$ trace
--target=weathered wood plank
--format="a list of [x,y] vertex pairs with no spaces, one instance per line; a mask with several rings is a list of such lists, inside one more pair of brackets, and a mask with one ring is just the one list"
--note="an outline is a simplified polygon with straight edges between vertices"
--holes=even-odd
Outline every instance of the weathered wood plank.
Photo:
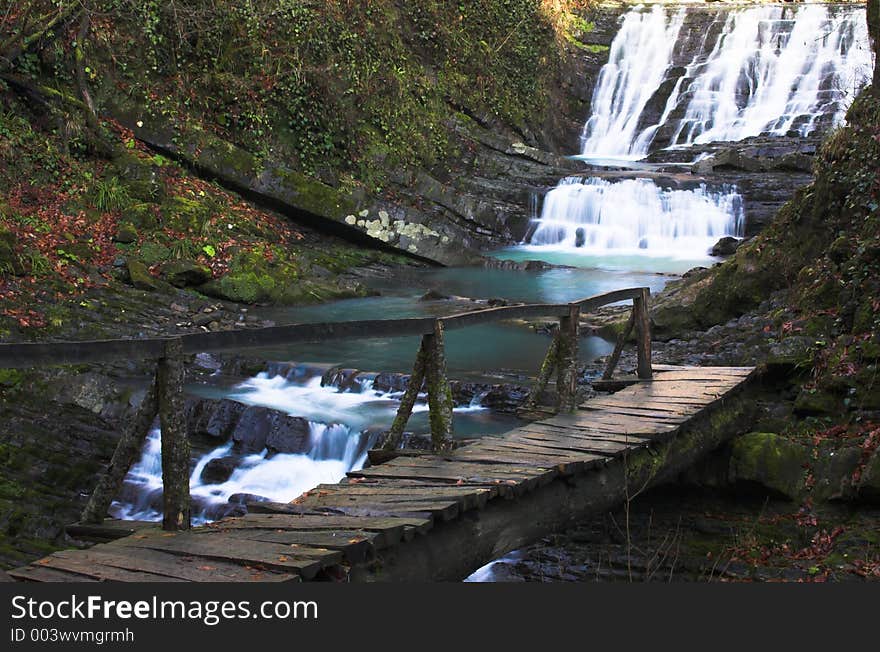
[[61,551],[39,560],[37,563],[46,567],[76,573],[102,581],[141,582],[178,582],[184,580],[141,570],[129,570],[111,566],[105,566],[79,553],[86,551]]
[[110,547],[139,547],[182,555],[194,555],[210,559],[235,562],[244,565],[256,564],[289,572],[296,571],[305,579],[311,579],[324,567],[338,563],[343,557],[339,551],[313,549],[258,542],[242,542],[229,537],[217,536],[212,538],[204,535],[185,532],[171,536],[148,536],[139,534],[103,545]]
[[259,528],[293,530],[315,530],[360,529],[382,533],[388,545],[396,544],[403,536],[406,528],[412,528],[419,533],[425,533],[432,528],[432,520],[407,517],[356,517],[324,514],[304,513],[300,506],[283,503],[259,503],[252,506],[251,513],[239,518],[227,519],[206,526],[219,529],[242,528]]
[[18,581],[41,582],[97,582],[97,579],[82,574],[64,571],[43,566],[37,561],[31,565],[18,568],[8,571],[9,576]]
[[65,531],[69,536],[88,540],[109,541],[125,537],[143,529],[149,529],[158,530],[159,524],[154,522],[140,521],[127,521],[109,518],[98,524],[77,522],[66,526]]
[[226,535],[234,538],[289,545],[295,545],[332,550],[339,550],[344,556],[346,562],[350,564],[361,563],[374,556],[376,550],[382,547],[375,544],[383,538],[381,533],[362,531],[347,531],[343,530],[302,532],[298,531],[283,531],[277,532],[265,530],[255,530],[243,529],[230,532]]
[[249,567],[196,556],[183,556],[142,548],[131,547],[121,550],[97,546],[81,552],[82,558],[104,566],[135,571],[142,571],[177,579],[198,582],[276,582],[301,581],[298,574]]

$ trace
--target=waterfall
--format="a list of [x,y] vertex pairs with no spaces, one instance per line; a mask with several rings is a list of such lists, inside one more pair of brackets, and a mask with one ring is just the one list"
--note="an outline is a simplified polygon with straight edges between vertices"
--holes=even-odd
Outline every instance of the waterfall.
[[[611,47],[609,62],[603,67],[594,91],[591,115],[584,128],[582,145],[583,155],[637,159],[646,155],[650,148],[739,140],[757,135],[807,135],[817,129],[840,123],[856,92],[869,81],[872,68],[864,8],[844,8],[818,5],[795,6],[766,5],[728,10],[716,14],[720,29],[698,24],[691,29],[703,29],[703,43],[688,61],[677,61],[676,40],[689,26],[682,9],[670,15],[659,5],[648,11],[637,7],[626,14]],[[662,112],[655,106],[648,112],[648,102],[663,104]],[[661,89],[670,89],[664,105]]]
[[621,154],[620,143],[630,143],[634,139],[640,116],[646,105],[664,78],[681,27],[684,21],[685,11],[681,8],[669,21],[663,8],[657,4],[650,12],[634,10],[627,13],[609,51],[609,61],[601,70],[593,95],[591,115],[584,128],[582,147],[584,153],[612,155]]
[[598,178],[569,177],[563,180],[546,195],[540,217],[536,221],[529,245],[536,247],[547,247],[581,253],[606,254],[612,253],[627,254],[637,253],[687,257],[704,256],[721,236],[741,237],[744,229],[742,199],[733,187],[725,187],[713,192],[705,184],[693,189],[664,189],[647,179],[631,179],[613,182]]

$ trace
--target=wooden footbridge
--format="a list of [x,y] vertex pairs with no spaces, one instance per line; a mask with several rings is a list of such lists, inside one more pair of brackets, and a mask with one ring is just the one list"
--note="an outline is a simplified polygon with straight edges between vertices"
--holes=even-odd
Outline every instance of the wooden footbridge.
[[[587,516],[614,507],[678,473],[737,432],[751,404],[741,391],[753,374],[753,368],[652,367],[646,289],[636,287],[565,304],[523,305],[475,311],[439,318],[290,325],[250,331],[196,334],[167,339],[99,342],[0,345],[0,367],[96,362],[128,357],[157,358],[157,376],[141,408],[125,428],[111,464],[92,495],[81,522],[69,528],[70,534],[106,540],[88,549],[60,551],[9,573],[15,579],[27,581],[143,581],[459,580],[487,562]],[[251,503],[249,514],[190,529],[188,484],[190,455],[182,409],[183,355],[199,352],[265,347],[281,343],[420,334],[423,341],[385,451],[371,451],[372,465],[333,485],[320,485],[288,504]],[[452,437],[452,400],[446,375],[443,331],[500,320],[548,316],[561,322],[526,407],[545,417],[504,434],[454,449]],[[633,328],[637,332],[638,370],[619,392],[582,402],[577,399],[577,350],[580,313],[623,300],[633,300],[632,315],[611,356],[603,378],[611,381],[621,351]],[[162,524],[105,520],[109,505],[136,456],[157,410],[161,421],[165,513]],[[396,447],[420,389],[427,388],[434,451],[425,454]],[[538,407],[537,401],[555,368],[558,400],[554,410]]]

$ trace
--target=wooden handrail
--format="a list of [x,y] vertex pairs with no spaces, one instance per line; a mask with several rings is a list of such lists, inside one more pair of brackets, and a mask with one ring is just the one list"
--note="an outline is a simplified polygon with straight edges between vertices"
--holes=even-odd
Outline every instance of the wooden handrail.
[[[505,320],[544,317],[562,318],[569,314],[571,306],[577,306],[582,314],[602,306],[628,299],[638,300],[647,288],[629,288],[597,295],[564,304],[526,304],[485,309],[455,314],[438,318],[432,317],[297,324],[241,330],[186,334],[174,337],[181,341],[185,355],[203,352],[236,351],[302,342],[321,342],[345,339],[426,335],[433,334],[438,321],[446,331]],[[163,357],[168,338],[129,339],[26,343],[0,343],[0,368],[19,368],[105,362],[123,359],[159,359]]]
[[630,288],[593,296],[565,304],[526,304],[485,309],[439,317],[298,324],[257,329],[192,334],[166,338],[40,343],[0,344],[0,368],[9,368],[105,362],[120,359],[156,359],[158,372],[143,404],[124,430],[110,464],[83,511],[83,522],[99,522],[119,489],[138,449],[138,442],[145,438],[157,411],[160,417],[162,431],[163,499],[163,530],[181,530],[190,528],[189,464],[190,454],[183,408],[184,356],[202,352],[253,349],[300,342],[320,342],[346,339],[421,335],[422,340],[414,368],[385,445],[388,450],[397,448],[422,385],[427,389],[433,450],[442,452],[453,448],[453,398],[447,375],[443,331],[505,320],[545,316],[559,319],[559,329],[552,342],[526,404],[532,408],[555,368],[557,372],[557,410],[571,412],[577,408],[578,332],[580,315],[595,308],[631,298],[632,316],[611,357],[605,374],[610,378],[631,328],[638,332],[638,378],[651,378],[651,351],[647,288]]

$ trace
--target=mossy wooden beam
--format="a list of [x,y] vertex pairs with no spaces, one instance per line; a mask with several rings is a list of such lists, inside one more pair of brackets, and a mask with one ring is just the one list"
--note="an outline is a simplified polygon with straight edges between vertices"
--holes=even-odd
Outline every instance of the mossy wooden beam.
[[427,335],[424,335],[421,341],[420,347],[417,353],[412,375],[411,375],[385,443],[383,449],[389,451],[395,450],[399,447],[402,436],[411,414],[419,392],[423,384],[427,360],[427,345],[426,341]]
[[107,469],[101,476],[81,516],[81,522],[96,524],[102,523],[114,498],[118,496],[126,474],[136,460],[155,418],[158,409],[157,396],[157,381],[154,379],[137,409],[127,422]]
[[545,389],[553,372],[556,367],[557,361],[557,353],[559,345],[559,336],[557,333],[554,337],[543,360],[536,379],[535,383],[523,405],[523,410],[530,410],[534,409],[541,394]]
[[189,484],[190,460],[190,444],[187,436],[183,395],[184,371],[183,344],[179,337],[167,340],[164,357],[159,360],[158,383],[158,396],[159,412],[162,431],[161,450],[163,486],[163,519],[162,526],[164,530],[188,530],[191,525],[191,514]]
[[633,301],[633,307],[634,323],[637,334],[637,375],[639,379],[652,379],[651,344],[651,336],[649,306],[648,300],[649,296],[649,288],[640,288],[639,295]]
[[453,445],[453,410],[454,404],[451,387],[448,380],[446,360],[444,346],[443,323],[437,320],[433,335],[426,335],[424,339],[427,346],[426,377],[429,411],[429,419],[431,430],[432,449],[436,451],[445,450],[451,450]]
[[619,335],[613,351],[609,358],[605,369],[602,376],[602,380],[609,380],[611,379],[623,349],[633,330],[635,322],[635,309],[630,314],[630,316],[626,325]]
[[580,307],[573,303],[569,309],[569,314],[561,318],[560,322],[557,351],[557,406],[559,412],[573,412],[577,407],[578,347]]

